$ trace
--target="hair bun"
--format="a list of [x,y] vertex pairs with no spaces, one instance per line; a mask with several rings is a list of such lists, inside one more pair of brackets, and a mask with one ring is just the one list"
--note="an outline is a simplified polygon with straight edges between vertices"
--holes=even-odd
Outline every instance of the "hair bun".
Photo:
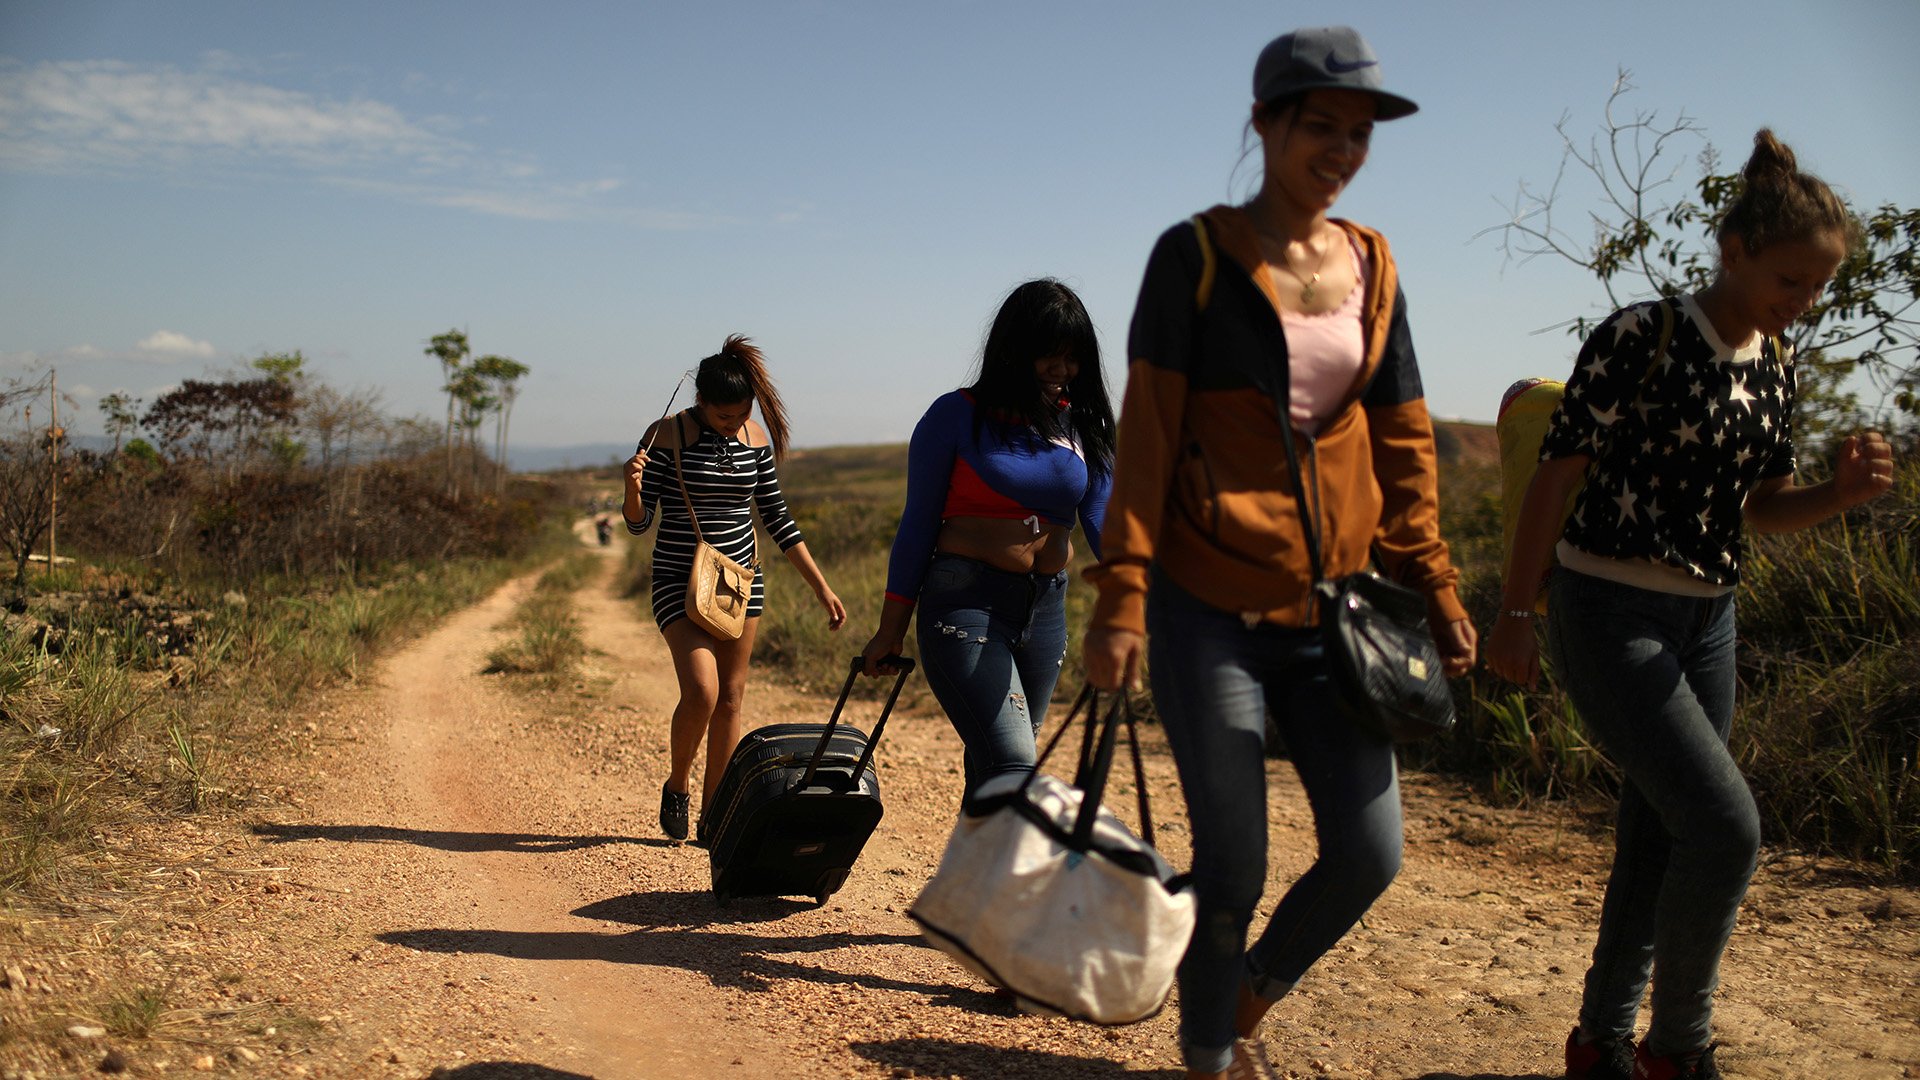
[[1739,190],[1729,204],[1715,232],[1721,243],[1737,236],[1748,254],[1757,254],[1777,243],[1805,240],[1824,235],[1835,235],[1851,246],[1858,239],[1857,224],[1848,209],[1823,180],[1799,170],[1795,154],[1766,127],[1754,135],[1752,153],[1741,171]]
[[1754,149],[1742,171],[1742,177],[1751,182],[1763,182],[1789,179],[1798,174],[1797,160],[1792,150],[1779,140],[1769,128],[1761,128],[1754,136]]

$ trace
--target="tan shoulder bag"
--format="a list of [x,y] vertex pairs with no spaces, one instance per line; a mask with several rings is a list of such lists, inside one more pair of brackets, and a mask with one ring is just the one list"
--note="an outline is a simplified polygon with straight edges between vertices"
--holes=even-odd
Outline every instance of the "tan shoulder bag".
[[[683,461],[688,444],[683,437],[675,458],[679,482],[696,540],[685,603],[687,617],[708,633],[721,640],[737,640],[742,634],[751,598],[758,554],[744,566],[701,538],[698,519],[686,485]],[[680,434],[680,416],[675,416],[676,435]]]

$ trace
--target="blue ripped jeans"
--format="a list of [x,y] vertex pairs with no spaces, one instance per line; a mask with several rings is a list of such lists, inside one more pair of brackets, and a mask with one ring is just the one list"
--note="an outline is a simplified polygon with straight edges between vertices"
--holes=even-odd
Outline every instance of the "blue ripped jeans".
[[[1230,1062],[1237,994],[1243,984],[1260,997],[1277,1000],[1354,925],[1397,874],[1401,862],[1402,822],[1394,747],[1338,714],[1318,629],[1245,624],[1238,614],[1207,606],[1154,567],[1148,598],[1149,668],[1154,697],[1181,779],[1192,829],[1196,930],[1178,972],[1181,1001],[1181,1046],[1189,1070],[1223,1072]],[[1283,740],[1313,810],[1318,852],[1315,863],[1291,885],[1252,947],[1245,945],[1254,909],[1268,879],[1268,818],[1265,746],[1268,712]]]
[[1675,1054],[1699,1050],[1711,1042],[1711,1009],[1721,959],[1757,860],[1760,822],[1753,797],[1726,745],[1734,709],[1735,627],[1733,596],[1703,599],[1649,591],[1560,568],[1553,571],[1548,620],[1554,675],[1572,701],[1585,727],[1625,775],[1618,812],[1616,854],[1601,910],[1597,944],[1586,980],[1579,1023],[1590,1037],[1631,1037],[1639,1004],[1652,975],[1652,1020],[1646,1039],[1654,1053]]
[[994,775],[1032,771],[1037,754],[1035,740],[1059,677],[1066,646],[1065,593],[1068,575],[1008,572],[964,556],[937,552],[933,557],[919,593],[916,622],[919,659],[928,683],[963,742],[967,793]]

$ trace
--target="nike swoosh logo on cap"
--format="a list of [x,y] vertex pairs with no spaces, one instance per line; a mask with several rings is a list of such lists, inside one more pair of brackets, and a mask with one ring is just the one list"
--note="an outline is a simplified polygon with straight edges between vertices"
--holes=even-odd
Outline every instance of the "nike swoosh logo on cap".
[[1334,52],[1330,51],[1324,62],[1324,66],[1330,73],[1337,74],[1349,73],[1378,65],[1378,60],[1366,60],[1350,63],[1339,61]]

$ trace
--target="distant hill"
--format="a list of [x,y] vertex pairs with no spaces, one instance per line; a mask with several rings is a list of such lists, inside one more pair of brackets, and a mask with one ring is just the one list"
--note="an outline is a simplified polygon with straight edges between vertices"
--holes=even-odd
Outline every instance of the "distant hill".
[[632,455],[635,446],[629,442],[615,443],[594,443],[563,446],[513,446],[508,451],[509,464],[513,471],[522,473],[605,467],[623,461]]
[[1499,460],[1498,438],[1493,424],[1479,422],[1435,420],[1434,424],[1437,455],[1442,462],[1470,465],[1496,465]]
[[[510,465],[515,472],[530,473],[578,469],[597,469],[616,465],[631,455],[633,444],[604,442],[556,446],[519,446],[509,449]],[[789,457],[795,463],[810,458],[815,459],[803,468],[869,467],[883,472],[904,471],[906,444],[877,444],[869,446],[843,446],[794,449]],[[1498,460],[1497,440],[1491,424],[1460,421],[1435,421],[1437,451],[1441,461],[1490,464]],[[71,445],[98,451],[110,450],[114,441],[102,436],[70,435]]]
[[[906,444],[876,444],[872,445],[795,448],[782,475],[818,471],[872,470],[879,474],[904,474]],[[631,443],[591,443],[566,446],[513,447],[509,453],[511,467],[517,472],[541,472],[557,470],[606,467],[625,460],[633,452]],[[1495,464],[1498,460],[1497,436],[1491,424],[1466,421],[1435,420],[1437,456],[1444,462],[1466,464]]]

